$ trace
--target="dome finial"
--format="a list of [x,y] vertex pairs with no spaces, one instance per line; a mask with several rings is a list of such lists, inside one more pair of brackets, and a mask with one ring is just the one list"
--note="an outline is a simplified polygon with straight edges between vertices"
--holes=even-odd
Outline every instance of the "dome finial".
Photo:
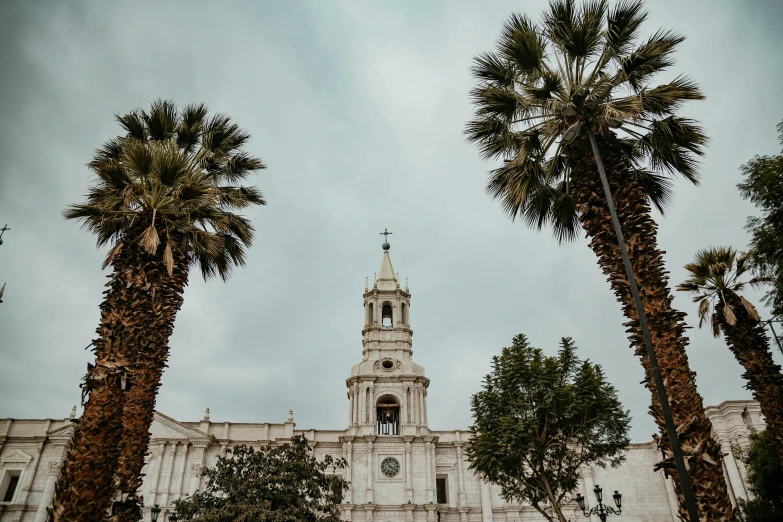
[[387,228],[385,228],[384,232],[380,233],[380,235],[384,235],[385,237],[384,242],[382,245],[382,247],[384,251],[388,251],[390,249],[390,245],[388,242],[388,235],[394,234],[391,232],[389,232]]

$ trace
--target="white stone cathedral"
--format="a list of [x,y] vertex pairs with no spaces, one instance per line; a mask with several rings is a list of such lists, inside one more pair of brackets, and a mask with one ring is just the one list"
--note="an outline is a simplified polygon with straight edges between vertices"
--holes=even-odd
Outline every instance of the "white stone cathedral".
[[[208,408],[202,421],[184,422],[156,412],[142,491],[145,502],[145,520],[150,520],[150,507],[157,503],[163,509],[159,521],[167,521],[174,500],[191,494],[204,485],[201,469],[213,465],[224,450],[238,444],[259,446],[286,443],[295,433],[308,437],[317,456],[331,455],[346,458],[349,464],[343,476],[351,485],[340,508],[342,519],[357,522],[487,522],[544,520],[532,506],[504,502],[497,487],[483,482],[470,470],[464,451],[470,434],[462,430],[434,431],[428,427],[427,389],[431,386],[423,368],[414,362],[409,310],[411,295],[407,287],[403,291],[390,261],[388,242],[384,244],[383,262],[372,286],[364,289],[365,324],[363,328],[362,358],[346,379],[348,406],[347,425],[335,430],[297,429],[290,411],[285,423],[236,423],[211,421]],[[69,419],[0,419],[0,522],[44,522],[53,497],[54,487],[73,429],[74,408]],[[615,489],[623,493],[622,515],[615,517],[619,522],[676,522],[677,507],[671,480],[652,470],[660,455],[653,442],[633,443],[626,450],[627,459],[620,468],[584,468],[580,488],[589,505],[594,505],[593,486],[601,485],[607,499]],[[747,497],[744,467],[731,454],[730,444],[746,444],[750,428],[764,429],[758,404],[752,401],[728,401],[706,410],[726,456],[722,464],[733,500]],[[574,501],[565,509],[572,522],[584,518]]]

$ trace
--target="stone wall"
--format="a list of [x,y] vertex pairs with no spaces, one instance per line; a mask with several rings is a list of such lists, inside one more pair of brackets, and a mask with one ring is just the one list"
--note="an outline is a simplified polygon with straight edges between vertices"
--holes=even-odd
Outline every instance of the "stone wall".
[[[462,455],[468,434],[460,431],[424,431],[414,436],[399,437],[358,435],[350,429],[342,431],[296,430],[292,414],[287,422],[278,424],[221,423],[208,421],[182,423],[157,413],[152,429],[153,437],[144,471],[146,478],[142,491],[147,505],[160,504],[163,510],[160,521],[166,521],[174,500],[191,494],[204,485],[200,473],[204,466],[212,466],[225,449],[237,444],[264,445],[283,443],[295,434],[302,434],[312,441],[316,456],[347,457],[351,467],[343,473],[352,485],[342,507],[343,519],[355,522],[435,522],[486,522],[543,520],[531,506],[508,504],[501,498],[499,488],[482,483],[469,469],[469,462]],[[0,481],[5,472],[20,473],[20,485],[11,503],[0,502],[0,522],[43,522],[52,499],[53,488],[73,427],[71,420],[30,420],[0,419]],[[628,446],[625,462],[618,468],[598,468],[585,470],[580,486],[581,493],[593,503],[593,484],[600,484],[610,502],[611,492],[617,488],[623,495],[623,522],[675,522],[676,505],[671,480],[651,470],[661,456],[651,442]],[[706,409],[717,438],[728,454],[723,464],[731,489],[732,498],[745,497],[745,469],[730,455],[731,444],[747,444],[749,429],[764,429],[757,403],[750,401],[730,401]],[[379,469],[385,457],[394,457],[401,465],[395,477],[386,477]],[[435,504],[435,480],[445,476],[447,485],[447,504]],[[572,521],[581,517],[572,501],[566,508]]]

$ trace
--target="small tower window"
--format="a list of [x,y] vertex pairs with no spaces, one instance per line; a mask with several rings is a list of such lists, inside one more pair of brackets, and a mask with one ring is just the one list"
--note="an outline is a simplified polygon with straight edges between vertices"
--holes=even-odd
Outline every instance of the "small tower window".
[[387,302],[383,304],[382,311],[382,328],[392,328],[393,324],[393,311],[392,307],[390,303]]
[[402,324],[407,325],[409,324],[408,315],[408,308],[406,304],[402,302],[401,309],[401,316]]
[[400,406],[396,399],[391,396],[383,396],[378,400],[376,412],[376,433],[379,435],[399,435],[399,414]]

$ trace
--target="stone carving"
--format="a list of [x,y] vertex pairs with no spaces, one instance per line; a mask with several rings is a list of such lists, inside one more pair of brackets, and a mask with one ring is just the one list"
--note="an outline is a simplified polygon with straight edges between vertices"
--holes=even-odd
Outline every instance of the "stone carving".
[[374,369],[377,371],[381,371],[390,372],[395,370],[399,368],[401,364],[400,360],[389,358],[385,358],[374,363]]

